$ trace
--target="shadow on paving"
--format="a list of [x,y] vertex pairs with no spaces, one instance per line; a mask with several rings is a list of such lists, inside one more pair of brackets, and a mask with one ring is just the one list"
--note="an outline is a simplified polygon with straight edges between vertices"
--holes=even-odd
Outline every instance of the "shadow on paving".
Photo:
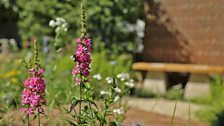
[[[131,126],[133,122],[137,123],[144,124],[144,126],[169,126],[171,122],[171,116],[164,115],[156,113],[152,113],[137,109],[133,108],[130,108],[126,114],[126,118],[124,122],[126,125]],[[175,117],[173,126],[188,126],[188,120],[180,119],[182,118]],[[203,123],[192,121],[194,122],[190,122],[190,126],[209,126],[211,125],[207,123]]]

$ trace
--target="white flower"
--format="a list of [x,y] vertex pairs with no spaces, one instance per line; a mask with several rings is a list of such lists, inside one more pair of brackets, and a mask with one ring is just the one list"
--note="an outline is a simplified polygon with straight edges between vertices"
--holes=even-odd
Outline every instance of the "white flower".
[[57,27],[55,28],[55,32],[58,32],[62,30],[66,32],[67,32],[68,28],[68,24],[64,18],[58,17],[57,16],[56,20],[51,20],[50,19],[49,26],[53,27]]
[[134,86],[134,81],[135,80],[131,79],[127,82],[125,82],[125,85],[129,87],[129,88],[133,88]]
[[177,90],[182,89],[182,85],[180,84],[173,86],[173,89]]
[[54,20],[50,20],[49,25],[49,26],[54,27],[56,26],[56,24]]
[[66,23],[65,19],[61,18],[62,17],[57,17],[56,20],[56,25],[59,26],[64,25],[62,24]]
[[114,102],[117,102],[120,98],[120,96],[116,96],[114,99]]
[[71,55],[70,58],[73,62],[75,59],[75,57]]
[[144,34],[145,22],[142,20],[138,19],[136,23],[136,28],[135,26],[138,37],[142,38],[143,36],[144,38]]
[[106,77],[106,80],[108,84],[114,83],[113,82],[113,78],[111,77]]
[[123,108],[119,108],[121,109],[114,109],[113,112],[119,114],[119,115],[124,114],[124,112]]
[[29,62],[32,57],[32,53],[30,52],[28,52],[25,57],[25,61],[28,62]]
[[63,23],[61,27],[63,28],[67,28],[67,23]]
[[55,30],[55,32],[59,32],[61,28],[59,27],[58,26]]
[[66,28],[63,29],[66,33],[68,29]]
[[114,89],[116,91],[114,92],[121,93],[121,89],[117,87]]
[[117,61],[111,61],[110,64],[112,65],[116,65],[117,63]]
[[131,76],[127,73],[121,73],[117,75],[117,79],[118,78],[122,81],[128,80],[130,77]]
[[92,78],[99,80],[103,79],[102,78],[101,74],[96,74],[92,76],[94,77]]
[[110,92],[102,90],[101,92],[100,90],[100,94],[103,95],[110,95]]

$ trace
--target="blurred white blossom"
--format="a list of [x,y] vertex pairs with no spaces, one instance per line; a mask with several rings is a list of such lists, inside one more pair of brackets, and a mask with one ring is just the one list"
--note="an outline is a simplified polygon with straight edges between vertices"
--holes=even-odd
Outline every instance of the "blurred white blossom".
[[49,26],[54,27],[56,26],[56,24],[54,20],[50,20],[49,25]]
[[92,76],[94,77],[92,78],[99,80],[103,79],[102,78],[101,74],[96,74]]
[[55,27],[55,32],[58,32],[62,30],[65,32],[68,30],[68,23],[67,22],[64,18],[58,17],[57,16],[56,20],[50,20],[49,25],[51,27]]
[[75,59],[75,57],[71,55],[70,58],[73,62]]
[[117,87],[114,89],[116,91],[114,92],[121,93],[121,89]]
[[130,81],[125,82],[125,85],[129,87],[129,88],[133,88],[134,86],[134,80],[132,79],[128,80]]
[[139,19],[137,19],[136,24],[127,24],[127,27],[128,31],[133,32],[135,31],[136,32],[138,37],[143,38],[144,37],[145,23],[143,20]]
[[114,83],[113,82],[113,78],[111,77],[106,77],[106,80],[108,84]]
[[114,102],[118,102],[116,101],[120,100],[120,96],[117,96],[114,98]]
[[31,60],[32,56],[32,54],[33,53],[30,52],[26,53],[25,60],[27,63]]
[[173,86],[173,89],[177,90],[182,89],[182,84],[178,84],[178,85]]
[[128,80],[130,77],[131,76],[127,73],[121,73],[117,75],[117,79],[118,78],[122,81]]
[[120,115],[124,114],[124,112],[123,108],[118,108],[120,109],[114,109],[113,112]]
[[110,92],[102,90],[100,92],[101,95],[110,95]]
[[110,64],[112,65],[116,65],[117,63],[117,61],[113,60],[115,61],[111,61]]

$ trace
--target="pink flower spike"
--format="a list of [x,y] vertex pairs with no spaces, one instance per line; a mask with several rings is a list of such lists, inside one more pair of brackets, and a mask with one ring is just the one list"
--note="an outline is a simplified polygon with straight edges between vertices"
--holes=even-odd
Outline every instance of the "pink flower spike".
[[31,68],[30,71],[33,76],[35,73],[35,69],[33,68]]
[[23,80],[23,85],[26,87],[30,86],[29,85],[29,83],[26,79],[24,82]]
[[43,68],[42,68],[38,70],[38,74],[41,75],[43,74],[44,70]]
[[72,73],[74,75],[76,75],[78,73],[76,69],[77,68],[73,68]]
[[87,38],[84,40],[84,45],[88,47],[91,46],[91,39]]
[[76,78],[76,84],[79,85],[81,84],[81,78]]
[[76,40],[77,43],[80,43],[81,41],[80,37],[79,39],[78,37]]
[[[22,105],[24,105],[28,106],[28,108],[20,109],[27,115],[32,115],[36,112],[39,112],[40,110],[36,110],[39,108],[37,107],[43,107],[41,106],[46,105],[46,96],[45,91],[46,85],[44,79],[44,77],[42,75],[44,71],[44,69],[43,68],[37,69],[37,73],[39,74],[35,74],[35,69],[33,68],[29,71],[33,74],[32,76],[27,78],[23,83],[25,88],[24,88],[21,101]],[[44,110],[41,110],[42,113]]]
[[85,36],[81,42],[80,38],[76,39],[77,43],[78,41],[77,47],[74,53],[75,60],[74,61],[76,62],[76,66],[72,69],[72,74],[75,75],[80,75],[81,77],[80,79],[80,77],[76,78],[76,81],[75,79],[77,85],[80,85],[81,83],[81,81],[82,76],[86,77],[87,79],[90,74],[91,55],[91,39],[89,38],[85,38]]

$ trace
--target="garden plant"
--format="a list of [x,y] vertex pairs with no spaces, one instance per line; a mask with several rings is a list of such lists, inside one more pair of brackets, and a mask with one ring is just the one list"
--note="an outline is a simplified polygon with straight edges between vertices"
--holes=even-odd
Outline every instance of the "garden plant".
[[[70,99],[71,103],[69,108],[65,107],[66,115],[66,120],[72,125],[77,126],[92,125],[96,125],[103,126],[108,124],[112,126],[121,125],[124,118],[125,109],[126,109],[122,102],[122,98],[130,93],[130,88],[134,87],[134,82],[127,73],[121,73],[116,76],[114,73],[111,76],[106,78],[108,85],[105,89],[100,91],[100,96],[94,95],[94,85],[90,84],[90,79],[89,79],[91,68],[91,60],[92,43],[91,39],[87,37],[87,34],[85,18],[85,12],[84,7],[82,2],[81,5],[81,33],[80,37],[75,40],[76,44],[76,48],[72,59],[75,63],[75,67],[73,68],[71,73],[74,78],[74,83],[73,87],[79,87],[79,96],[74,96]],[[41,66],[38,57],[38,49],[36,40],[34,40],[34,66],[32,65],[32,61],[30,60],[27,66],[28,72],[28,78],[23,82],[24,88],[22,96],[22,105],[24,106],[21,110],[25,115],[26,124],[31,126],[30,119],[31,115],[34,119],[38,118],[37,122],[39,126],[41,125],[41,121],[40,114],[47,116],[43,107],[43,105],[46,105],[46,95],[45,90],[46,86],[45,81],[43,74],[44,70]],[[60,36],[60,27],[56,27],[56,37],[55,41],[57,47]],[[100,74],[93,76],[93,78],[100,80],[102,78]],[[117,63],[115,61],[111,63],[113,65]],[[53,26],[52,22],[49,23]]]
[[[175,100],[175,104],[171,110],[169,124],[166,125],[175,125],[176,110],[179,106],[178,102],[189,102],[188,125],[191,125],[191,118],[196,118],[201,121],[211,123],[215,126],[223,126],[224,96],[223,77],[215,76],[211,82],[211,96],[202,98],[191,99],[186,101],[184,98],[184,91],[180,86],[175,86],[163,95],[157,95],[144,88],[134,85],[134,80],[142,80],[140,72],[132,71],[131,66],[133,61],[142,57],[136,55],[143,49],[142,40],[144,33],[144,28],[139,32],[140,26],[144,27],[143,14],[143,0],[132,0],[127,2],[126,0],[84,0],[58,0],[44,1],[34,0],[30,1],[24,0],[2,0],[0,3],[0,9],[5,8],[0,13],[1,16],[7,16],[5,20],[12,19],[18,27],[22,42],[19,45],[14,39],[0,39],[0,45],[6,42],[9,42],[9,51],[5,54],[0,54],[0,125],[6,126],[11,125],[42,125],[46,126],[57,125],[92,126],[126,126],[125,122],[129,121],[132,126],[145,125],[132,122],[132,119],[128,120],[125,116],[129,108],[127,104],[127,100],[144,98],[151,99],[157,99]],[[203,107],[194,115],[191,111],[191,104],[196,104]],[[149,109],[151,113],[157,106],[157,102]],[[149,114],[149,120],[154,121]],[[85,12],[84,5],[89,11]],[[78,37],[75,40],[74,35]]]

